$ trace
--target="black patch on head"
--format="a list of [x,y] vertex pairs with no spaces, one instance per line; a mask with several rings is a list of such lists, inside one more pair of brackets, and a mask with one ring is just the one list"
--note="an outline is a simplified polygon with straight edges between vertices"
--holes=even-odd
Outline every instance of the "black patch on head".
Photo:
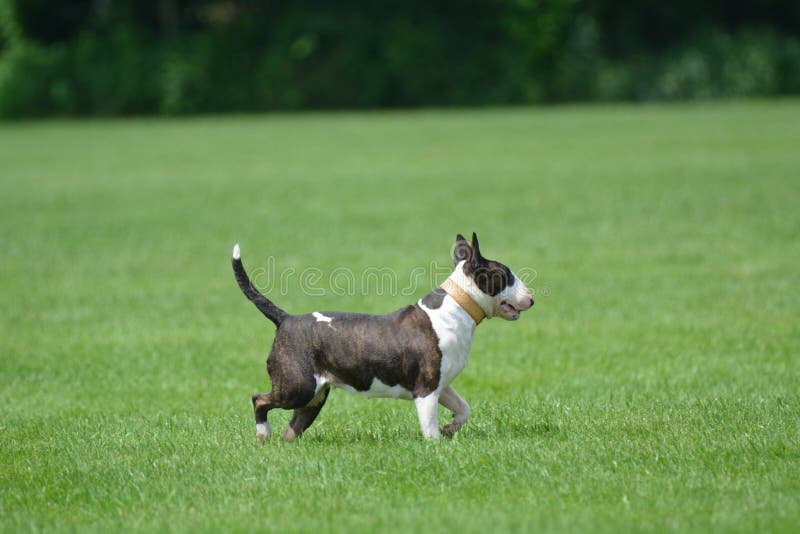
[[[495,296],[506,288],[513,285],[515,281],[515,277],[509,268],[502,263],[484,258],[480,251],[477,235],[473,232],[472,237],[472,246],[470,247],[463,238],[459,235],[464,242],[465,246],[470,249],[470,257],[464,266],[465,273],[472,278],[481,291],[491,296]],[[459,246],[458,240],[455,247]]]
[[430,309],[437,309],[441,307],[444,297],[448,294],[445,290],[441,288],[437,288],[426,295],[421,299],[423,304]]
[[515,277],[508,267],[498,262],[490,260],[485,260],[485,264],[480,266],[472,271],[470,275],[480,289],[485,293],[491,296],[495,296],[508,287],[513,285],[515,281]]

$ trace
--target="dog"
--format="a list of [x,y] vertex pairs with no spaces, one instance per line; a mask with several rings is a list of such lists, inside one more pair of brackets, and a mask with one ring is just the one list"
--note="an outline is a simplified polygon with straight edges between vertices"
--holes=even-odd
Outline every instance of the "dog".
[[[482,257],[477,236],[473,232],[471,245],[461,234],[457,235],[453,252],[454,271],[440,287],[427,294],[416,303],[386,315],[318,311],[303,315],[290,315],[255,289],[242,264],[239,244],[234,245],[232,263],[235,277],[242,292],[277,328],[266,365],[272,384],[271,392],[254,394],[252,398],[258,441],[262,442],[271,436],[267,412],[276,408],[295,411],[282,437],[288,442],[303,434],[315,420],[327,399],[332,386],[370,397],[387,397],[414,400],[423,436],[427,439],[438,440],[442,434],[450,436],[462,427],[470,415],[470,408],[450,384],[467,364],[475,328],[485,318],[499,317],[513,321],[535,304],[530,290],[506,265]],[[439,429],[437,404],[441,404],[452,412],[452,422]]]

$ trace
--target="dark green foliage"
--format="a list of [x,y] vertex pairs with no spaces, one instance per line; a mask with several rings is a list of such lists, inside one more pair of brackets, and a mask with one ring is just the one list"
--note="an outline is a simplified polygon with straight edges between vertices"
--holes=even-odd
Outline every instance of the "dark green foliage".
[[692,2],[543,0],[416,1],[265,2],[242,0],[87,1],[0,0],[0,116],[72,115],[169,114],[257,110],[489,105],[590,100],[637,100],[747,96],[800,92],[800,8],[792,1],[741,2]]

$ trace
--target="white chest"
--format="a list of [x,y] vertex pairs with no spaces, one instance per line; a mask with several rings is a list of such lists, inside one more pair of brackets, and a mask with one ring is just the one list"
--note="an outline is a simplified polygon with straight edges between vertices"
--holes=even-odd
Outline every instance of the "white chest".
[[427,308],[421,301],[417,304],[428,314],[434,330],[439,340],[439,347],[442,356],[440,389],[448,386],[465,367],[468,360],[475,328],[475,323],[467,313],[449,295],[444,298],[441,306],[436,309]]

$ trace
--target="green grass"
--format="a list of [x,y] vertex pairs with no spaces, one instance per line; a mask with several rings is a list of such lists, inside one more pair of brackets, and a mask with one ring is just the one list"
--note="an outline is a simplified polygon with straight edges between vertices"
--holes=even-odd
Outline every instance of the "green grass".
[[[792,531],[800,517],[800,101],[401,113],[283,115],[251,117],[0,124],[0,531],[464,531]],[[248,269],[264,268],[274,256],[278,271],[294,268],[286,294],[270,293],[290,312],[332,309],[386,312],[420,298],[432,285],[424,279],[413,294],[309,295],[299,287],[302,270],[392,268],[407,281],[415,268],[446,264],[455,233],[479,232],[484,253],[517,269],[535,269],[536,307],[517,322],[486,321],[477,331],[470,363],[454,384],[474,412],[458,437],[436,444],[423,442],[411,402],[366,399],[335,390],[316,424],[297,443],[256,445],[249,396],[268,387],[263,363],[274,329],[241,295],[230,272],[230,247],[238,240]],[[273,430],[283,430],[289,413],[271,413]]]

